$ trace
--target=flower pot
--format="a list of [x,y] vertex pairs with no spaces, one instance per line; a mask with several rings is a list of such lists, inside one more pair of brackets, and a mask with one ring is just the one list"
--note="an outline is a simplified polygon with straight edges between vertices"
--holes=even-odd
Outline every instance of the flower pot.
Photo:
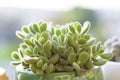
[[7,75],[5,69],[4,69],[0,67],[0,80],[9,80]]
[[19,67],[21,66],[17,66],[16,69],[16,80],[103,80],[103,77],[102,72],[100,67],[97,67],[91,70],[87,73],[85,73],[87,74],[79,77],[78,77],[75,72],[66,72],[52,73],[48,74],[38,75],[35,74],[30,71],[26,71],[21,68]]
[[105,64],[102,68],[103,73],[104,77],[104,80],[120,80],[120,75],[119,77],[120,71],[120,63],[118,62],[116,62],[108,61],[107,64]]

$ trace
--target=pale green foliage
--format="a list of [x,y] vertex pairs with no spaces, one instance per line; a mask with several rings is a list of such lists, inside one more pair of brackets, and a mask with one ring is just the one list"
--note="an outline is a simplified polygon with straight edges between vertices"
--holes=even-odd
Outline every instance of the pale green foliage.
[[50,27],[46,22],[35,23],[31,24],[28,26],[24,26],[22,27],[22,31],[17,31],[16,34],[18,37],[19,38],[23,40],[23,44],[22,42],[19,47],[18,52],[13,52],[12,54],[12,58],[16,61],[10,62],[14,65],[17,65],[22,64],[22,66],[26,69],[30,70],[35,73],[40,75],[40,74],[56,72],[60,72],[60,71],[64,72],[75,71],[78,73],[82,72],[87,73],[85,72],[91,69],[95,66],[100,66],[106,63],[107,59],[110,59],[112,55],[109,53],[104,53],[104,49],[101,43],[102,42],[95,44],[96,39],[91,36],[88,32],[90,28],[90,22],[85,22],[83,26],[78,22],[76,22],[64,25],[60,27],[57,27],[55,26],[49,29],[47,28]]

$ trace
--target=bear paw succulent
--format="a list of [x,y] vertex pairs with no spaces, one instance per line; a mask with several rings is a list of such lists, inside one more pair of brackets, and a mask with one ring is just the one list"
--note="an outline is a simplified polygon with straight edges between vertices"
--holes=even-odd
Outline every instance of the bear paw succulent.
[[19,46],[18,51],[13,51],[11,55],[14,61],[11,62],[11,64],[16,66],[18,65],[22,65],[24,69],[24,70],[28,70],[39,75],[47,73],[67,72],[76,72],[79,76],[81,73],[85,73],[96,66],[100,66],[105,64],[107,60],[111,58],[113,54],[104,52],[104,48],[101,42],[97,42],[96,44],[96,39],[89,34],[88,32],[90,28],[91,25],[90,22],[86,21],[83,26],[78,22],[74,22],[63,25],[59,25],[53,26],[55,25],[49,25],[49,23],[45,22],[31,23],[33,24],[27,25],[22,27],[21,31],[16,31],[16,33],[17,37],[21,39],[22,41]]

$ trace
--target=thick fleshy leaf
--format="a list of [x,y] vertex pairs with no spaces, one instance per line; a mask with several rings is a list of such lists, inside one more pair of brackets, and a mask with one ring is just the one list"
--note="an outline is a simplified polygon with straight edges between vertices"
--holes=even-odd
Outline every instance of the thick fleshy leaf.
[[69,29],[74,35],[76,33],[74,27],[71,25],[69,25]]
[[96,60],[98,61],[94,61],[93,64],[97,66],[101,66],[105,64],[107,61],[105,60]]
[[61,30],[60,29],[56,29],[56,35],[59,36],[61,34]]
[[59,46],[57,47],[58,51],[58,52],[63,53],[65,50],[66,49],[65,46]]
[[41,70],[43,71],[47,69],[48,65],[46,62],[42,67]]
[[25,63],[30,64],[36,64],[39,59],[35,57],[33,58],[29,57],[25,57],[24,59]]
[[37,75],[41,75],[44,74],[44,71],[40,70],[42,69],[37,69],[36,72]]
[[27,47],[28,46],[24,43],[21,43],[20,46],[21,49],[26,49]]
[[101,41],[99,41],[96,46],[96,50],[98,53],[102,44]]
[[33,34],[37,33],[36,32],[31,24],[29,27],[29,31]]
[[79,53],[79,55],[78,60],[82,63],[88,60],[90,57],[89,53],[85,52],[83,52]]
[[67,33],[67,29],[66,28],[62,28],[61,32],[62,30],[62,34],[66,34]]
[[70,72],[74,70],[73,66],[63,66],[63,69],[66,71]]
[[47,51],[49,52],[46,52],[46,57],[49,58],[52,56],[52,52],[51,51]]
[[86,21],[83,26],[82,29],[81,34],[84,34],[88,32],[90,28],[91,25],[90,22]]
[[43,64],[43,62],[44,61],[40,60],[38,61],[37,62],[37,67],[42,68]]
[[94,44],[96,40],[95,38],[92,38],[88,41],[87,42],[85,45],[87,46],[90,46]]
[[76,29],[78,33],[80,33],[82,28],[82,26],[79,22],[75,22],[74,25],[74,26]]
[[49,73],[53,72],[54,68],[54,65],[51,63],[50,63],[47,68],[45,72],[48,73]]
[[32,51],[28,50],[30,49],[25,49],[25,51],[24,51],[27,56],[31,56],[32,58],[33,54]]
[[29,39],[25,38],[27,39],[24,39],[24,41],[27,45],[34,46],[33,41],[32,43]]
[[12,61],[10,64],[14,66],[16,66],[22,63],[19,61]]
[[25,38],[25,34],[19,31],[16,31],[16,36],[21,39],[24,39]]
[[18,53],[19,52],[14,51],[14,53],[13,51],[11,55],[12,59],[17,60],[19,60],[20,59]]
[[34,56],[39,56],[39,52],[38,54],[39,50],[37,46],[35,48],[34,46],[33,53]]
[[44,37],[40,37],[38,40],[41,44],[45,43],[45,38]]
[[62,58],[60,58],[59,61],[60,64],[63,65],[68,65],[70,63],[68,61]]
[[87,40],[83,38],[82,38],[81,39],[80,38],[78,42],[80,43],[78,44],[85,44]]
[[96,57],[97,53],[96,48],[96,46],[94,46],[93,45],[92,50],[93,57]]
[[48,42],[45,42],[43,46],[46,53],[47,52],[50,50],[51,46],[51,42],[50,41],[46,41]]
[[111,59],[113,55],[111,54],[113,53],[103,53],[105,54],[100,54],[101,57],[105,59]]
[[74,63],[72,64],[74,69],[77,71],[80,71],[81,69],[79,65],[79,64],[76,63],[76,62],[72,62]]
[[68,43],[69,45],[74,47],[75,45],[74,38],[73,40],[72,36],[68,35],[67,37],[68,39]]
[[85,68],[88,70],[92,69],[94,66],[92,62],[93,61],[87,61],[85,65]]
[[29,33],[28,27],[27,26],[23,26],[22,29],[23,32],[25,33]]
[[57,62],[58,62],[59,58],[59,56],[60,55],[56,54],[49,59],[49,63],[53,63],[53,64]]
[[40,28],[41,33],[42,32],[46,30],[47,28],[47,23],[41,23]]
[[87,40],[89,40],[91,36],[90,34],[86,34],[85,36],[84,34],[84,38]]
[[71,63],[75,62],[76,58],[76,54],[74,53],[70,53],[68,56],[68,62]]
[[38,25],[34,23],[33,26],[33,27],[36,32],[40,32],[39,31]]
[[34,64],[32,64],[30,68],[31,68],[32,72],[36,73],[37,69],[37,66]]
[[40,56],[41,60],[42,58],[43,64],[48,63],[48,58],[43,56]]
[[49,36],[48,32],[45,31],[41,33],[41,37],[45,37],[44,38],[46,42],[49,38]]
[[63,71],[63,66],[59,64],[56,64],[55,67],[56,70],[59,71]]

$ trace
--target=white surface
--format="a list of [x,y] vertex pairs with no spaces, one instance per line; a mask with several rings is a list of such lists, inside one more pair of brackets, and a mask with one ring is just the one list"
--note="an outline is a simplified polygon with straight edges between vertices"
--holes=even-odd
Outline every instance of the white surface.
[[106,64],[102,67],[104,78],[104,80],[120,80],[120,63],[114,62],[109,62],[111,61],[107,62],[107,64]]
[[59,10],[57,11],[63,10],[61,11],[66,10],[76,7],[76,6],[85,8],[90,9],[95,9],[99,10],[97,9],[104,10],[120,10],[120,6],[118,1],[114,0],[1,0],[0,3],[0,7],[7,7],[22,8],[26,8],[35,9],[50,10]]

